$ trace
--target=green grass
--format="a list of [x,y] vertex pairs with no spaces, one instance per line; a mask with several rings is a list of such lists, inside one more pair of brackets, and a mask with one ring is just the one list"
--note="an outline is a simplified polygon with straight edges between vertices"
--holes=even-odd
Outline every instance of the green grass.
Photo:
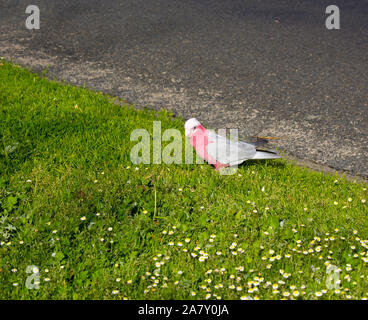
[[[368,259],[367,185],[295,167],[285,160],[246,162],[235,175],[222,176],[209,165],[132,165],[128,157],[135,142],[130,142],[130,133],[137,128],[145,128],[152,133],[152,121],[162,121],[162,129],[175,128],[184,133],[182,119],[172,118],[169,113],[135,109],[131,106],[113,104],[108,96],[47,80],[3,61],[0,70],[0,299],[166,299],[238,299],[243,296],[264,299],[280,299],[289,293],[288,299],[360,299],[368,296],[368,264],[363,260]],[[327,287],[326,261],[340,269],[340,294]],[[39,289],[27,289],[27,278],[33,281],[37,275],[25,272],[31,264],[39,268]]]

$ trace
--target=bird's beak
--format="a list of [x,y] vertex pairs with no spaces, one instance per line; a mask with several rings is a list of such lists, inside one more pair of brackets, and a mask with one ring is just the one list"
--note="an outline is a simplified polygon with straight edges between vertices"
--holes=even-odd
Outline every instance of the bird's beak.
[[185,131],[185,136],[189,137],[190,133],[190,129],[188,128],[186,128]]

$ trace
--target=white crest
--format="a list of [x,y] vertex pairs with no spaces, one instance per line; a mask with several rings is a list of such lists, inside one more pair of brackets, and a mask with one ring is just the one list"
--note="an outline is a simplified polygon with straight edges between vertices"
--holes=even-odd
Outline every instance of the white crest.
[[190,132],[191,129],[197,126],[201,125],[201,124],[196,118],[192,118],[188,120],[185,123],[185,135],[188,136],[189,136]]

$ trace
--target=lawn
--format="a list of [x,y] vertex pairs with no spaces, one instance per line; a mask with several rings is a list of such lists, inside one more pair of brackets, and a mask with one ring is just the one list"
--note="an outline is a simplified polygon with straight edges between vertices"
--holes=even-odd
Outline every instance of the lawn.
[[342,178],[300,168],[283,159],[272,161],[250,161],[239,167],[236,175],[221,175],[211,166],[204,164],[131,164],[129,151],[138,142],[130,141],[130,133],[137,128],[143,128],[152,133],[152,121],[161,121],[162,129],[176,128],[184,134],[183,119],[173,117],[167,111],[139,110],[130,105],[113,103],[110,96],[49,80],[0,59],[0,299],[365,299],[368,295],[368,200],[367,184],[348,181]]

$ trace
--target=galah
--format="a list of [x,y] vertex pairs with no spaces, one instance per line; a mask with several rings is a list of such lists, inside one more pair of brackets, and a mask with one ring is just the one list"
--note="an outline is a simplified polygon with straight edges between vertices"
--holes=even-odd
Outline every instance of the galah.
[[234,166],[240,164],[245,161],[251,159],[276,159],[281,157],[276,152],[276,150],[259,150],[256,143],[237,141],[232,141],[222,136],[216,134],[215,132],[205,129],[201,123],[195,118],[191,118],[185,122],[185,134],[190,140],[191,145],[194,147],[199,156],[210,164],[214,165],[217,170],[222,167]]

